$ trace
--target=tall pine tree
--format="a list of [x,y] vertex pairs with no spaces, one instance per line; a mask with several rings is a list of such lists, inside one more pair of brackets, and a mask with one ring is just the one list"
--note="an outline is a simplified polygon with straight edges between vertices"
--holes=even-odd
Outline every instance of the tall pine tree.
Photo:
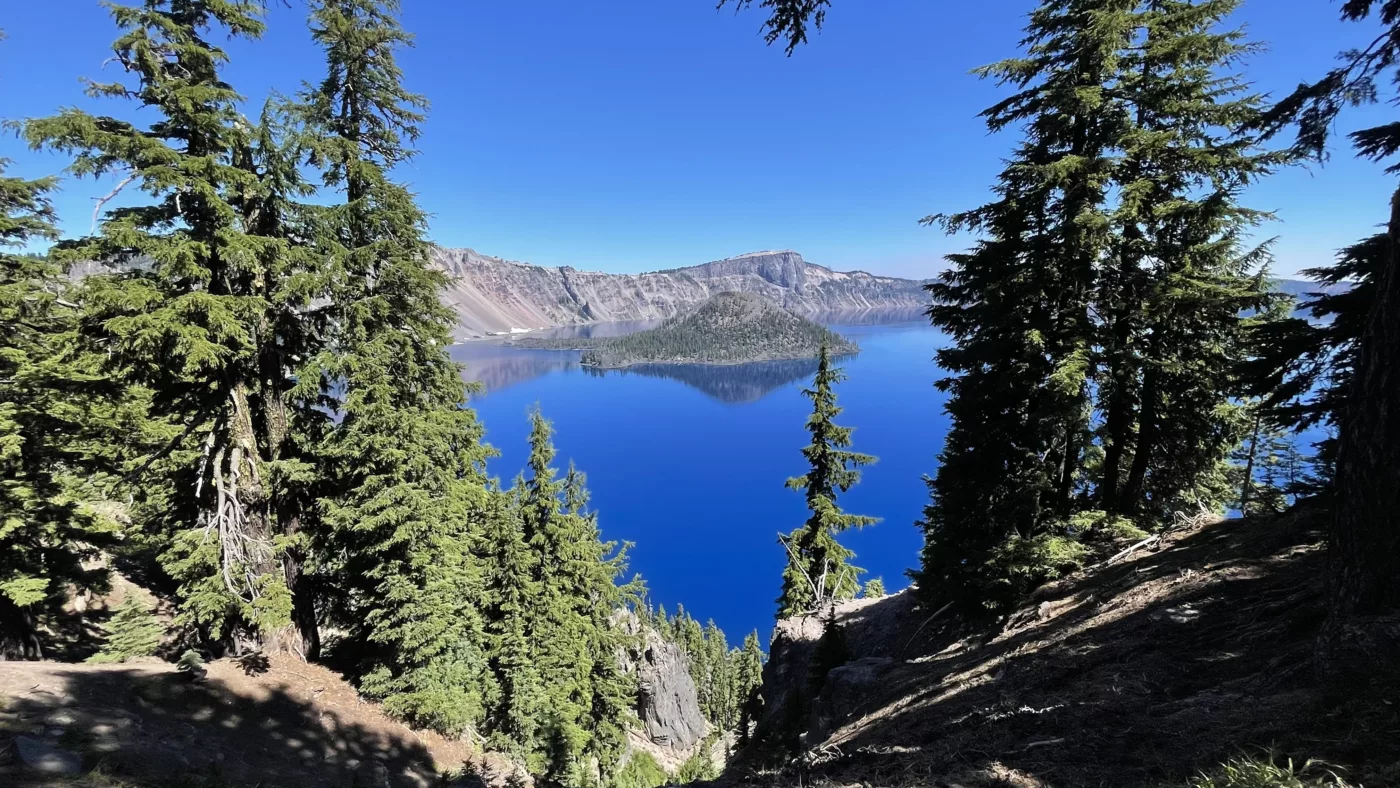
[[430,265],[424,216],[407,187],[393,180],[391,169],[411,158],[426,100],[405,90],[394,52],[411,41],[395,19],[396,3],[373,0],[323,0],[312,7],[313,38],[325,51],[327,76],[304,91],[295,110],[303,125],[301,144],[327,187],[341,192],[345,201],[321,211],[314,222],[316,251],[322,256],[327,320],[336,333],[300,378],[304,385],[333,392],[339,422],[314,449],[325,484],[319,503],[327,524],[318,538],[322,561],[315,580],[351,602],[340,611],[363,650],[362,688],[408,720],[454,734],[482,722],[488,689],[482,615],[484,582],[478,553],[490,503],[483,464],[488,455],[475,414],[463,406],[468,392],[457,366],[447,356],[452,320],[439,298],[446,276]]
[[952,421],[922,524],[926,541],[916,579],[925,601],[939,606],[954,601],[965,611],[1001,607],[1020,593],[1026,582],[994,563],[1006,545],[1045,553],[1048,561],[1057,561],[1058,522],[1069,514],[1088,448],[1088,384],[1094,375],[1089,310],[1098,264],[1109,241],[1103,205],[1113,165],[1112,148],[1125,123],[1125,111],[1110,88],[1132,34],[1131,19],[1119,1],[1053,0],[1032,13],[1024,43],[1028,55],[985,67],[980,74],[1016,88],[1015,94],[983,113],[992,131],[1021,123],[1027,136],[999,178],[995,201],[970,212],[928,218],[952,231],[974,229],[984,236],[970,252],[949,256],[953,266],[927,288],[934,299],[929,318],[955,340],[952,347],[938,351],[939,364],[952,374],[937,384],[951,395],[946,407]]
[[1238,8],[1239,0],[1146,0],[1131,18],[1140,45],[1124,50],[1117,93],[1130,105],[1132,122],[1117,144],[1122,150],[1115,177],[1120,197],[1111,218],[1117,235],[1098,293],[1107,315],[1099,339],[1107,364],[1099,387],[1101,411],[1109,415],[1100,436],[1106,449],[1098,493],[1106,509],[1160,523],[1173,511],[1218,506],[1225,497],[1221,465],[1241,436],[1242,421],[1230,402],[1242,389],[1231,372],[1246,354],[1247,313],[1266,309],[1270,300],[1265,248],[1244,245],[1252,228],[1268,214],[1239,205],[1239,192],[1287,160],[1283,154],[1261,150],[1244,130],[1256,125],[1262,114],[1261,102],[1230,69],[1253,49],[1240,30],[1217,29]]
[[605,771],[618,762],[625,740],[625,723],[631,708],[632,688],[616,660],[626,640],[614,614],[633,598],[633,587],[616,585],[625,566],[625,555],[614,544],[601,541],[595,515],[586,510],[587,496],[582,475],[571,466],[562,480],[551,465],[555,457],[551,426],[537,410],[531,416],[529,474],[516,492],[523,534],[531,550],[537,588],[536,607],[530,635],[536,668],[544,684],[544,707],[549,711],[540,728],[546,777],[568,785],[580,785],[598,779],[593,765]]
[[[67,474],[88,464],[84,438],[104,412],[104,379],[74,357],[76,316],[69,289],[54,265],[44,257],[16,251],[25,245],[55,238],[54,214],[47,195],[56,186],[53,179],[28,180],[4,175],[5,162],[0,159],[0,659],[41,657],[34,618],[72,582],[82,588],[101,587],[105,578],[100,570],[84,570],[82,563],[112,541],[113,528],[82,505]],[[115,433],[99,433],[97,438],[114,439]]]
[[[1352,675],[1369,682],[1374,670],[1393,671],[1395,660],[1394,617],[1400,613],[1400,479],[1400,191],[1392,193],[1383,259],[1375,267],[1373,298],[1354,348],[1351,377],[1341,400],[1334,489],[1336,503],[1329,547],[1329,616],[1318,648],[1325,669],[1336,676]],[[1315,83],[1303,85],[1276,106],[1262,125],[1274,131],[1297,121],[1299,151],[1324,157],[1336,118],[1347,104],[1373,104],[1381,101],[1380,85],[1394,83],[1400,56],[1400,0],[1348,0],[1340,8],[1344,21],[1377,20],[1383,29],[1380,37],[1367,36],[1368,46],[1342,53],[1341,64]],[[1400,125],[1386,123],[1352,132],[1349,136],[1359,155],[1377,162],[1390,159],[1400,150]],[[1394,164],[1386,172],[1400,172]]]
[[73,175],[121,178],[105,202],[132,184],[151,198],[150,203],[107,211],[94,236],[64,246],[59,257],[66,262],[99,261],[118,270],[116,275],[95,277],[85,285],[83,327],[110,350],[109,374],[151,392],[150,419],[175,435],[160,457],[139,464],[133,501],[152,528],[172,535],[164,566],[180,581],[184,620],[207,627],[212,634],[258,644],[276,637],[290,621],[291,597],[279,563],[280,472],[272,460],[286,436],[274,431],[290,385],[288,368],[268,369],[268,359],[305,353],[280,318],[306,304],[307,294],[286,287],[289,246],[267,214],[275,178],[264,182],[257,130],[238,110],[242,98],[221,76],[228,56],[210,40],[211,32],[256,39],[263,31],[259,3],[205,0],[147,0],[138,7],[110,7],[122,35],[113,45],[116,61],[134,82],[90,83],[89,94],[133,101],[157,118],[148,128],[70,108],[54,117],[26,122],[24,133],[32,144],[73,154]]
[[839,426],[834,421],[843,410],[837,405],[835,386],[846,378],[841,369],[833,366],[828,349],[823,345],[812,387],[802,391],[813,403],[813,410],[805,425],[812,439],[801,451],[811,467],[808,473],[787,480],[786,487],[803,492],[811,515],[803,525],[780,539],[788,554],[778,612],[779,618],[813,612],[829,601],[851,599],[858,594],[860,569],[848,563],[854,554],[835,538],[846,530],[868,526],[878,522],[876,518],[846,513],[838,505],[836,496],[848,490],[860,480],[860,467],[876,462],[874,456],[850,451],[852,428]]

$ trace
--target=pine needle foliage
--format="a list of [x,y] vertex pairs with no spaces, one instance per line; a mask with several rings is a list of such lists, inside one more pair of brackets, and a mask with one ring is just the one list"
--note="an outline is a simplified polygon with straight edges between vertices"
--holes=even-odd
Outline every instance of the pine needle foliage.
[[46,257],[11,251],[31,243],[56,238],[55,216],[47,196],[55,186],[53,178],[30,180],[6,176],[0,159],[0,656],[38,658],[33,615],[51,605],[64,585],[72,582],[82,589],[103,586],[104,572],[84,570],[81,561],[112,541],[114,527],[85,508],[76,496],[70,471],[85,464],[95,442],[112,437],[101,430],[112,423],[114,411],[101,377],[91,374],[91,359],[75,358],[77,316],[69,299],[72,295],[57,266]]
[[875,524],[879,519],[843,512],[836,498],[860,481],[860,467],[876,462],[875,456],[849,451],[853,429],[834,423],[842,410],[837,404],[835,386],[846,378],[841,369],[833,366],[828,346],[822,345],[818,368],[811,387],[802,392],[814,405],[806,426],[812,440],[801,452],[810,465],[809,473],[786,480],[788,489],[803,492],[811,515],[804,524],[780,540],[788,554],[777,616],[781,618],[813,611],[830,602],[854,598],[859,590],[859,575],[864,571],[848,563],[855,554],[840,544],[836,537],[842,532]]
[[278,316],[306,304],[309,295],[285,284],[297,260],[272,218],[277,178],[263,179],[266,164],[258,130],[239,111],[243,97],[221,77],[228,55],[212,42],[212,34],[255,40],[264,31],[258,3],[220,0],[147,0],[138,6],[108,6],[121,35],[111,47],[127,81],[89,82],[89,95],[130,101],[156,119],[147,127],[74,109],[25,123],[24,134],[32,145],[71,154],[73,176],[118,179],[113,197],[127,188],[146,194],[148,202],[102,213],[94,235],[61,245],[55,256],[64,264],[98,260],[118,272],[84,283],[82,332],[102,342],[110,357],[106,372],[124,385],[152,392],[143,430],[173,436],[168,448],[141,464],[133,505],[152,530],[168,536],[163,565],[181,584],[182,618],[215,634],[264,639],[290,621],[290,593],[279,567],[279,469],[271,460],[288,437],[265,416],[284,413],[289,373],[285,356],[303,348],[296,337],[280,332]]
[[101,650],[87,661],[94,663],[119,663],[134,658],[154,655],[160,646],[164,631],[164,627],[149,606],[134,594],[128,594],[106,626],[107,638]]
[[952,231],[975,230],[983,237],[932,285],[931,320],[955,339],[939,356],[951,425],[924,518],[925,546],[915,579],[926,605],[953,604],[965,613],[1002,613],[1034,585],[1073,568],[1084,558],[1079,514],[1097,510],[1156,529],[1178,510],[1222,507],[1231,496],[1228,456],[1244,434],[1247,420],[1235,401],[1247,391],[1238,366],[1249,354],[1250,315],[1272,314],[1266,248],[1247,245],[1250,231],[1268,215],[1238,204],[1245,187],[1292,159],[1289,153],[1264,150],[1249,131],[1264,115],[1261,104],[1234,71],[1254,49],[1237,30],[1222,29],[1238,0],[1049,0],[1030,14],[1024,55],[981,69],[1015,92],[984,113],[991,131],[1019,125],[1026,137],[1000,176],[994,201],[976,210],[928,219]]

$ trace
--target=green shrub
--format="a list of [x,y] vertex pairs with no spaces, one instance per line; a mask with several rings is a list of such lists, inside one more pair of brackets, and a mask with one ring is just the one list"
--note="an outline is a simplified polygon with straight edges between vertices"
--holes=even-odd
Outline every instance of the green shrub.
[[716,779],[720,776],[719,771],[710,755],[710,746],[702,746],[682,765],[675,778],[675,784],[686,784],[699,781],[707,781]]
[[102,650],[87,660],[92,663],[119,663],[133,658],[154,655],[159,648],[164,632],[164,628],[151,609],[133,594],[129,594],[105,628],[107,632],[107,638]]
[[612,780],[613,788],[657,788],[668,783],[669,776],[649,753],[635,750]]
[[1246,756],[1230,760],[1215,770],[1192,779],[1189,784],[1190,788],[1352,788],[1344,781],[1325,764],[1310,760],[1297,767],[1290,758],[1279,764],[1273,753],[1267,753],[1265,758]]
[[993,608],[1015,604],[1042,583],[1059,578],[1082,567],[1090,551],[1076,539],[1057,534],[1041,534],[1030,538],[1014,535],[995,548],[986,564],[984,575],[988,578],[990,587],[986,603]]
[[887,595],[886,589],[881,578],[877,577],[866,582],[862,591],[862,597],[868,599],[880,598]]

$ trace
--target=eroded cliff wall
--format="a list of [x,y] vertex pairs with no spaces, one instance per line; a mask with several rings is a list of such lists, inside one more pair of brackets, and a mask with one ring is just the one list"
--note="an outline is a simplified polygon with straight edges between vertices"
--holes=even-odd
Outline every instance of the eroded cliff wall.
[[458,337],[465,338],[514,329],[534,329],[593,322],[665,319],[702,302],[719,291],[756,292],[794,312],[811,313],[834,311],[922,307],[926,302],[921,282],[858,272],[838,272],[807,262],[793,251],[759,252],[691,267],[639,274],[615,274],[579,271],[570,267],[548,268],[489,257],[468,249],[438,249],[433,260],[454,278],[443,299],[458,314]]

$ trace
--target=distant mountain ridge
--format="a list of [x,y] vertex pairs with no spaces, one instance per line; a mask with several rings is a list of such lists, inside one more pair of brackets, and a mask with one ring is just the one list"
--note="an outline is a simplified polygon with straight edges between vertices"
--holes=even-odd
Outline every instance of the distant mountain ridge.
[[466,338],[521,329],[534,329],[585,323],[670,318],[704,302],[713,295],[726,291],[755,293],[793,312],[807,314],[834,311],[919,308],[927,303],[922,281],[875,275],[863,271],[839,272],[805,261],[799,253],[790,250],[756,252],[694,266],[639,274],[613,274],[578,270],[568,266],[552,268],[488,257],[469,249],[434,248],[433,263],[455,278],[442,297],[457,315],[457,337]]

